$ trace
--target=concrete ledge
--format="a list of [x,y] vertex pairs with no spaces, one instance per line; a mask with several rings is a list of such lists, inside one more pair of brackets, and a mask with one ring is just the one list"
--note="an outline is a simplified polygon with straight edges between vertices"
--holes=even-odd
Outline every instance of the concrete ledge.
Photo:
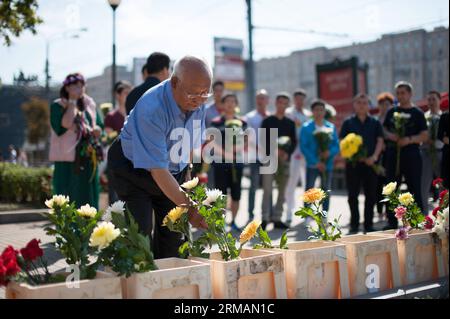
[[440,299],[449,298],[449,277],[444,277],[434,281],[421,283],[419,284],[411,285],[398,288],[377,293],[373,293],[352,298],[353,299],[406,299],[425,298]]
[[33,210],[32,209],[28,210],[24,210],[10,211],[0,212],[0,224],[22,223],[29,222],[43,221],[46,220],[44,213],[47,212],[47,209],[37,209]]

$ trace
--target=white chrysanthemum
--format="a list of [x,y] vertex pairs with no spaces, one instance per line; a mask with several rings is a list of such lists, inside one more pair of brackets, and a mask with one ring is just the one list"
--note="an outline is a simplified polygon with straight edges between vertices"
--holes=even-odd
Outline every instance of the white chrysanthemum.
[[222,191],[221,191],[217,189],[212,189],[214,190],[207,190],[206,193],[207,198],[203,201],[203,204],[206,205],[210,206],[219,199],[222,195]]
[[397,183],[395,182],[393,182],[388,184],[383,188],[382,193],[383,195],[388,196],[390,195],[395,191],[397,187]]
[[115,225],[110,222],[100,222],[94,229],[91,235],[89,245],[92,247],[97,247],[101,250],[109,246],[120,234],[120,230],[115,228]]
[[94,207],[92,207],[88,204],[85,205],[80,207],[81,208],[77,210],[78,214],[83,217],[93,218],[96,216],[97,212],[96,208]]
[[125,210],[125,202],[119,200],[115,202],[107,208],[103,216],[102,215],[102,220],[107,221],[111,221],[112,219],[112,212],[120,214],[123,214]]
[[61,207],[69,203],[69,198],[68,196],[60,195],[54,195],[52,198],[45,201],[45,205],[49,208],[52,209],[56,207]]
[[199,181],[198,177],[193,178],[193,179],[182,184],[181,187],[185,189],[190,190],[194,188],[198,185]]

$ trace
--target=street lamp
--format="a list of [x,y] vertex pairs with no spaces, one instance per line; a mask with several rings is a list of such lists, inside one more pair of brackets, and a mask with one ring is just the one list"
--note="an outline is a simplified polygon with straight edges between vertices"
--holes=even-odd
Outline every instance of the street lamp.
[[108,2],[111,7],[113,11],[113,36],[112,57],[112,83],[111,90],[112,98],[111,103],[112,101],[113,106],[115,106],[115,100],[114,87],[116,80],[116,27],[116,10],[120,4],[122,0],[108,0]]
[[50,72],[49,57],[50,43],[56,40],[66,38],[80,38],[79,34],[75,34],[69,35],[69,33],[74,31],[77,32],[86,32],[89,30],[86,28],[78,28],[80,29],[70,30],[66,31],[60,34],[54,35],[50,37],[46,38],[46,46],[45,75],[45,88],[47,97],[49,97],[50,87],[50,78],[51,80]]

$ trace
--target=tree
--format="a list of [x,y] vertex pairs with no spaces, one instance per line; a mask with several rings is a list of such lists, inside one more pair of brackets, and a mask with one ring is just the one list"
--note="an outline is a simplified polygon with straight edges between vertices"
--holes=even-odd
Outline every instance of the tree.
[[50,127],[49,124],[49,106],[47,101],[37,97],[33,97],[27,102],[23,103],[21,107],[24,113],[26,119],[27,125],[27,139],[30,144],[37,144],[41,141],[47,139],[49,132]]
[[12,44],[11,37],[19,37],[23,31],[28,30],[35,34],[36,34],[36,26],[42,23],[43,21],[37,14],[36,12],[38,8],[37,0],[2,0],[0,3],[0,37],[4,38],[4,43],[8,46]]

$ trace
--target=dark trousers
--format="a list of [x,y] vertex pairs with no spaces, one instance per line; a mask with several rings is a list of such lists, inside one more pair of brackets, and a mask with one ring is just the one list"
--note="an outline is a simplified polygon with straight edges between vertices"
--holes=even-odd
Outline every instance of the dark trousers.
[[[387,166],[386,167],[386,174],[387,182],[397,182],[399,187],[403,176],[408,187],[408,191],[412,193],[419,208],[424,211],[422,200],[421,189],[422,165],[422,157],[419,148],[402,149],[400,157],[400,175],[396,176],[396,148],[388,148],[385,153]],[[388,226],[394,229],[398,227],[398,221],[393,211],[388,211]]]
[[450,158],[449,157],[449,147],[447,144],[443,149],[442,157],[441,172],[442,178],[444,181],[444,187],[448,189],[450,180],[449,163]]
[[[179,257],[178,248],[183,242],[182,234],[172,232],[166,227],[162,226],[164,218],[170,210],[176,206],[160,189],[152,177],[149,171],[142,169],[135,169],[132,163],[124,156],[119,138],[112,145],[108,153],[108,168],[111,172],[112,179],[110,184],[118,195],[119,199],[125,201],[128,208],[138,224],[140,231],[150,237],[153,253],[155,258]],[[180,184],[184,181],[186,174],[186,169],[174,177]],[[153,225],[152,211],[153,212],[155,224]]]
[[359,204],[358,198],[362,186],[365,198],[364,219],[364,226],[365,230],[370,230],[373,226],[373,221],[374,209],[377,197],[376,195],[378,178],[373,168],[361,163],[354,164],[347,163],[346,168],[346,180],[348,191],[348,201],[351,213],[351,230],[358,230],[360,221]]

